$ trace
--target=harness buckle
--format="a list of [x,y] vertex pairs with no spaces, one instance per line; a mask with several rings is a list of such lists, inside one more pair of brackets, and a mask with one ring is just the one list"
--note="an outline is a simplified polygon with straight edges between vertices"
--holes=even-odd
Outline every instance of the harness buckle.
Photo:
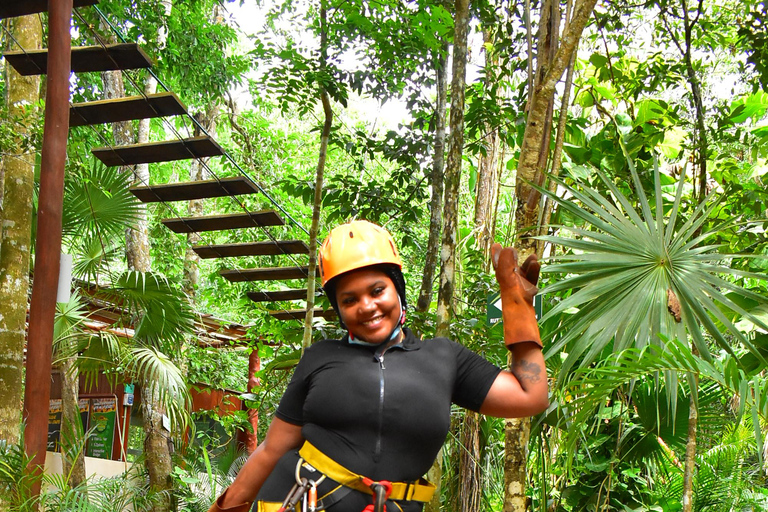
[[391,482],[386,480],[374,481],[367,477],[363,477],[362,482],[369,487],[370,487],[373,492],[372,504],[367,506],[362,512],[386,512],[386,502],[392,492],[393,487]]

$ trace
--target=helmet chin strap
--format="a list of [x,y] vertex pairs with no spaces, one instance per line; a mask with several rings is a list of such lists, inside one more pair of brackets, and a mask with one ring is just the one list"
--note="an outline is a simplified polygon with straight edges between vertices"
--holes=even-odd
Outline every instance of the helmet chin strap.
[[[397,338],[402,332],[402,326],[404,325],[406,316],[406,310],[402,305],[402,301],[398,294],[399,305],[400,303],[401,315],[398,324],[394,328],[386,340],[380,344],[388,343]],[[348,329],[348,335],[349,343],[354,344],[369,346],[374,344],[355,337],[353,333]]]

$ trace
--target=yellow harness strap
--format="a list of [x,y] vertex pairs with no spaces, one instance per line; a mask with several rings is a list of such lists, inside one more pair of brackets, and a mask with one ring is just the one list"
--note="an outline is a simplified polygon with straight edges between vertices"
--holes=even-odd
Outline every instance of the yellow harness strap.
[[[373,495],[372,489],[363,482],[363,476],[352,472],[323,453],[306,440],[299,452],[300,456],[310,465],[331,479],[343,485],[367,494]],[[408,500],[429,503],[436,487],[425,479],[421,478],[417,481],[411,482],[392,482],[392,492],[388,499],[399,500]]]

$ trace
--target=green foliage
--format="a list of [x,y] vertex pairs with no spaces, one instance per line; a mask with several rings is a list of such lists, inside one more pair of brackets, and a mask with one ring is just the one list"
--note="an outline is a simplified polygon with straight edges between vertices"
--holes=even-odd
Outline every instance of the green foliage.
[[[554,307],[543,320],[555,317],[572,308],[579,308],[579,313],[570,316],[558,330],[558,335],[547,352],[548,358],[567,346],[568,356],[563,365],[560,381],[566,378],[567,372],[575,363],[585,366],[593,362],[612,340],[615,354],[633,345],[640,347],[659,342],[658,334],[685,340],[690,335],[699,351],[708,361],[712,358],[701,327],[726,351],[735,354],[734,339],[762,359],[760,352],[732,323],[734,313],[743,316],[762,328],[766,325],[719,290],[726,290],[762,303],[763,297],[719,276],[724,275],[742,279],[763,279],[760,275],[736,270],[722,263],[739,256],[719,253],[717,245],[707,245],[707,240],[717,233],[731,228],[738,219],[728,218],[703,231],[722,199],[709,197],[687,214],[681,208],[684,186],[681,178],[672,204],[665,204],[658,167],[654,169],[655,205],[651,206],[635,169],[628,160],[633,183],[640,205],[640,214],[623,192],[601,172],[595,171],[612,195],[611,201],[589,186],[573,187],[558,178],[553,179],[576,200],[565,200],[544,189],[540,190],[592,229],[560,225],[562,231],[573,233],[573,238],[547,236],[543,239],[571,250],[555,259],[558,263],[543,268],[549,273],[561,273],[567,277],[542,291],[549,294],[568,289],[577,291]],[[667,309],[673,295],[680,303],[680,324]],[[726,339],[720,328],[726,330],[733,339]]]
[[763,89],[768,89],[768,55],[768,33],[766,30],[766,11],[765,4],[760,2],[756,2],[755,7],[740,24],[738,30],[738,35],[743,41],[747,48],[748,57],[747,62],[753,66],[754,70],[758,77],[759,82]]

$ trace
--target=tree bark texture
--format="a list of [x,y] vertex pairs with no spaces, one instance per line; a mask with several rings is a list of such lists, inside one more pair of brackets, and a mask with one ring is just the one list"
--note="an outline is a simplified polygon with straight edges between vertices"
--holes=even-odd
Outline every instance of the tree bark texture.
[[[451,92],[450,123],[450,136],[444,183],[445,191],[443,214],[443,230],[440,254],[440,272],[437,307],[437,320],[436,337],[449,336],[452,305],[455,287],[455,258],[458,217],[458,198],[460,185],[462,156],[464,141],[464,115],[468,28],[469,22],[469,0],[456,0],[455,5]],[[442,466],[442,453],[439,453],[428,474],[428,478],[438,487],[431,501],[425,507],[426,512],[436,512],[440,510]]]
[[163,427],[163,410],[159,408],[160,400],[155,389],[154,391],[150,382],[141,387],[144,400],[141,407],[145,437],[144,444],[145,466],[148,472],[150,486],[152,490],[159,493],[157,501],[152,504],[152,512],[167,512],[171,510],[171,498],[170,494],[173,488],[170,476],[173,468],[171,453],[171,442],[170,432]]
[[[564,137],[567,123],[570,100],[570,95],[572,87],[576,52],[574,52],[567,70],[565,84],[562,98],[554,150],[552,160],[551,175],[556,177],[559,176],[562,165],[562,150],[564,142]],[[550,222],[553,208],[553,202],[547,197],[544,204],[544,210],[539,228],[539,235],[545,235],[548,231],[548,226]],[[536,253],[541,257],[544,251],[545,241],[537,241],[537,246]],[[554,193],[556,188],[556,183],[552,180],[548,187],[550,191]]]
[[[128,268],[143,271],[150,268],[149,251],[149,242],[145,238],[143,246],[132,235],[134,228],[126,229],[126,245],[125,252]],[[106,71],[102,73],[103,88],[103,99],[107,100],[125,97],[125,86],[121,71]],[[135,143],[133,127],[130,121],[112,123],[113,142],[115,146],[129,145]],[[124,166],[120,171],[135,174],[134,166]],[[103,21],[100,27],[102,32],[109,33],[111,29]],[[146,219],[146,211],[142,208],[139,219]],[[115,35],[107,38],[110,43],[117,43]],[[138,184],[148,185],[148,182]]]
[[480,414],[473,411],[465,410],[463,416],[463,420],[461,424],[460,437],[461,446],[459,450],[459,489],[458,493],[459,503],[453,510],[464,512],[477,512],[481,510],[482,488],[482,467],[481,463],[482,457],[480,442]]
[[431,187],[429,235],[422,282],[420,292],[415,309],[420,312],[428,312],[432,299],[435,270],[437,266],[440,237],[442,230],[442,206],[444,187],[444,164],[446,129],[447,73],[448,45],[444,44],[440,55],[437,59],[436,66],[437,78],[436,82],[437,94],[435,108],[435,132],[433,161],[430,177]]
[[530,437],[530,418],[514,418],[505,420],[505,456],[504,469],[505,483],[504,512],[524,512],[527,507],[527,498],[525,493],[527,472],[526,467],[528,451],[528,444]]
[[[21,76],[6,63],[7,95],[6,100],[9,110],[9,116],[21,120],[13,127],[16,135],[15,146],[10,149],[3,162],[4,186],[2,229],[0,244],[0,439],[12,444],[19,442],[23,391],[23,366],[26,316],[28,303],[32,213],[35,155],[39,148],[28,147],[35,125],[41,122],[39,110],[36,106],[39,99],[40,78],[33,76]],[[42,41],[42,25],[37,15],[10,19],[11,33],[26,50],[39,49]]]
[[[485,262],[490,262],[490,248],[494,241],[495,229],[495,214],[498,197],[500,164],[503,160],[501,143],[498,128],[487,125],[485,129],[484,143],[485,154],[481,155],[478,162],[475,202],[474,227],[477,244],[477,248],[483,253]],[[486,68],[498,68],[498,57],[493,53],[486,52]],[[492,33],[488,28],[483,31],[485,48],[492,48],[494,43]],[[492,90],[496,88],[496,75],[486,78],[485,90]]]
[[[515,227],[518,238],[517,245],[521,261],[536,251],[536,242],[528,232],[536,233],[540,194],[531,187],[530,183],[541,184],[544,176],[550,143],[555,87],[576,51],[580,37],[594,9],[597,0],[580,0],[576,2],[572,16],[565,27],[558,42],[560,15],[559,2],[549,0],[542,5],[542,16],[538,39],[536,74],[530,100],[530,106],[518,164],[515,189],[517,201]],[[526,475],[527,447],[530,434],[530,418],[508,419],[505,425],[506,458],[505,463],[505,489],[504,512],[521,512],[526,510]]]
[[[136,223],[132,228],[126,231],[126,254],[129,259],[129,267],[146,271],[151,268],[149,234],[146,204],[142,203],[139,207]],[[138,164],[133,167],[133,183],[140,186],[146,186],[150,184],[149,164]],[[142,144],[149,142],[150,126],[150,118],[139,119],[135,143]],[[145,81],[143,94],[148,96],[155,93],[157,88],[157,80],[149,73]],[[167,39],[167,32],[162,26],[157,33],[157,43],[160,48],[164,47]],[[172,0],[159,0],[167,17],[171,16],[172,6]]]
[[[322,192],[328,144],[333,120],[333,114],[329,96],[325,88],[321,86],[320,97],[324,114],[324,122],[321,134],[320,146],[316,171],[312,221],[309,239],[309,256],[307,290],[307,312],[305,316],[304,333],[302,343],[302,349],[309,347],[312,341],[312,334],[313,314],[315,299],[317,260],[317,239],[319,232],[320,214],[322,199]],[[320,68],[324,71],[326,67],[327,57],[327,5],[323,0],[320,11],[321,29],[320,39],[321,57]]]
[[[546,156],[543,151],[549,152],[552,105],[556,85],[575,52],[582,33],[596,4],[596,0],[581,0],[576,3],[573,16],[563,31],[556,51],[546,67],[537,65],[536,74],[521,151],[518,163],[516,182],[517,209],[516,214],[516,226],[524,228],[517,233],[524,232],[534,226],[538,219],[538,208],[540,195],[528,183],[541,183],[544,173],[543,161],[546,166]],[[520,240],[519,248],[532,252],[536,245],[529,235]],[[560,12],[553,7],[549,9],[545,6],[541,12]],[[547,55],[538,49],[537,58]],[[546,5],[556,3],[549,0]]]
[[[186,249],[183,273],[183,289],[190,299],[194,300],[199,281],[199,266],[200,258],[192,248],[192,246],[200,243],[202,239],[198,233],[192,232],[187,235],[188,244]],[[203,130],[208,133],[216,132],[216,122],[219,112],[219,105],[210,105],[205,112],[195,117]],[[199,181],[207,179],[206,166],[207,158],[203,159],[193,159],[190,164],[190,181]],[[204,213],[204,200],[200,199],[189,200],[187,213],[191,217],[201,217]],[[199,126],[195,126],[194,136],[198,137],[203,133]]]
[[437,311],[437,336],[447,336],[449,332],[449,325],[455,285],[455,256],[458,225],[458,200],[461,176],[461,168],[464,139],[464,120],[465,86],[467,55],[467,39],[469,16],[469,0],[456,0],[455,6],[453,64],[453,75],[451,85],[450,138],[445,177],[445,193],[443,215],[444,226],[441,247],[440,259],[441,263]]
[[[688,423],[684,470],[683,486],[682,507],[682,512],[693,512],[693,485],[696,474],[696,453],[698,412],[693,397],[691,397]],[[695,378],[696,385],[698,385],[698,378]]]
[[85,464],[85,439],[79,407],[79,379],[75,364],[75,357],[66,357],[59,363],[62,391],[62,415],[60,437],[61,435],[61,456],[63,473],[68,479],[70,486],[74,488],[86,481]]

